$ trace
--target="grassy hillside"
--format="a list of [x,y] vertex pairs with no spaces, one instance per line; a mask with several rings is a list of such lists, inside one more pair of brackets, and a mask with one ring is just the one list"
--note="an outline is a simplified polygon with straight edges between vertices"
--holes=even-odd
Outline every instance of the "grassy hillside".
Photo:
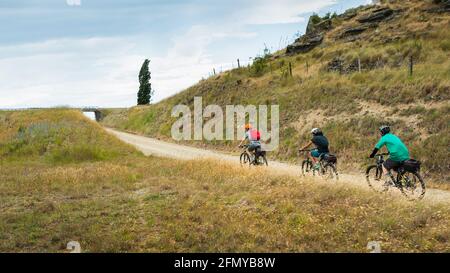
[[[110,112],[104,121],[105,125],[170,140],[170,132],[174,119],[169,116],[172,106],[179,104],[186,104],[193,107],[193,96],[202,96],[204,105],[213,104],[224,106],[228,104],[280,104],[281,146],[271,156],[281,160],[297,161],[296,149],[308,139],[311,127],[322,127],[332,143],[332,149],[341,159],[341,168],[359,171],[369,162],[367,158],[378,138],[377,127],[385,122],[391,124],[395,133],[401,136],[410,148],[413,156],[423,161],[426,173],[435,176],[439,182],[450,182],[450,172],[448,161],[450,133],[450,14],[431,12],[440,7],[432,1],[414,1],[392,1],[382,5],[395,11],[392,18],[370,26],[366,31],[355,36],[348,37],[343,34],[362,25],[358,20],[376,11],[379,7],[361,7],[331,19],[331,29],[325,32],[323,43],[308,53],[288,54],[283,51],[263,56],[250,67],[232,70],[205,80],[172,97],[154,105]],[[235,143],[214,141],[210,142],[205,141],[200,143],[186,142],[190,145],[206,145],[219,149],[230,150],[235,147]],[[408,73],[408,64],[411,55],[415,63],[412,77]],[[359,58],[362,71],[354,71]],[[289,62],[293,68],[293,78],[288,73]],[[333,68],[337,62],[343,68],[337,71]]]
[[382,242],[383,251],[406,252],[450,252],[450,208],[446,205],[404,202],[402,198],[377,195],[356,188],[337,186],[267,173],[263,170],[248,170],[222,164],[200,161],[184,162],[143,156],[106,133],[97,125],[76,112],[65,110],[18,112],[1,113],[0,210],[0,252],[65,252],[65,246],[71,240],[79,241],[84,252],[287,252],[293,251],[310,252],[365,252],[368,241],[376,240]]
[[88,161],[102,161],[122,156],[134,150],[104,132],[99,125],[86,119],[83,115],[76,111],[55,109],[57,110],[52,110],[42,111],[4,112],[0,113],[0,156],[3,161],[13,162],[34,161],[40,162],[41,161],[55,164],[85,162]]

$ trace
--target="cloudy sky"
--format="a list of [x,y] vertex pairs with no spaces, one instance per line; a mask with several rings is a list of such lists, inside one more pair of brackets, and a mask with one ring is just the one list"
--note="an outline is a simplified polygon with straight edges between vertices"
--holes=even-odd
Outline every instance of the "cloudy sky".
[[237,57],[244,63],[262,52],[266,44],[273,52],[283,47],[294,39],[296,33],[304,33],[308,16],[313,12],[324,14],[329,11],[343,12],[348,8],[369,3],[369,0],[261,0],[135,0],[0,0],[0,108],[41,107],[68,105],[77,106],[125,107],[135,105],[138,86],[137,77],[141,65],[146,57],[151,59],[152,84],[155,91],[155,102],[183,90],[209,74],[214,67],[218,71],[225,70],[237,65]]

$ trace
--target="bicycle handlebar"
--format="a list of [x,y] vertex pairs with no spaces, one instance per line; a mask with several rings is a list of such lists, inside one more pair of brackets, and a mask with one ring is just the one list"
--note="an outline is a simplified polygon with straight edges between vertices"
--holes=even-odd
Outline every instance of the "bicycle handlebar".
[[389,153],[384,153],[380,154],[376,154],[376,156],[387,156],[391,154]]

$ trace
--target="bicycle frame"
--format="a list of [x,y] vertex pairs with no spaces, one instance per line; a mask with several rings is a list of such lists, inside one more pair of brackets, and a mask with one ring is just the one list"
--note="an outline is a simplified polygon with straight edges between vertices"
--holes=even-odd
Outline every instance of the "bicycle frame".
[[[257,150],[251,151],[253,152],[248,151],[248,147],[251,145],[245,144],[246,145],[242,145],[243,150],[241,154],[241,156],[246,153],[251,161],[253,155],[253,161],[250,163],[253,165],[259,165],[259,159],[262,157],[266,158],[265,157],[265,155],[258,155]],[[265,158],[264,160],[267,162],[267,161]]]
[[[299,150],[299,153],[309,153],[313,150]],[[306,158],[307,162],[311,163],[315,163],[311,160],[310,156],[307,155]]]
[[[309,149],[311,150],[299,150],[300,153],[307,153],[306,159],[302,162],[302,173],[303,171],[303,165],[306,163],[307,166],[312,166],[310,167],[314,175],[316,174],[316,172],[320,175],[322,175],[324,172],[324,167],[322,158],[319,158],[317,162],[313,161],[309,155],[314,149]],[[320,164],[320,165],[319,169],[316,169],[314,165],[318,163]]]
[[256,157],[256,150],[251,152],[249,150],[248,152],[248,147],[251,146],[247,144],[242,146],[243,149],[241,154],[246,153],[250,156],[253,155]]
[[[402,186],[399,183],[399,177],[405,173],[400,169],[394,170],[396,169],[393,170],[387,170],[387,173],[393,183],[392,186],[399,188]],[[376,157],[376,165],[382,176],[384,173],[383,163],[385,162],[385,161],[384,157],[390,155],[390,153],[385,153],[381,154],[377,154]],[[396,176],[391,172],[393,171],[397,174]]]

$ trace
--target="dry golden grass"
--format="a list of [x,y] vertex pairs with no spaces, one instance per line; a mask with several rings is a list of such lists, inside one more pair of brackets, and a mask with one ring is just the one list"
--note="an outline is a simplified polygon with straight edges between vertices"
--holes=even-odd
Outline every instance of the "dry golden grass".
[[0,217],[0,252],[64,252],[65,244],[72,240],[79,241],[85,251],[92,252],[365,252],[367,243],[373,240],[382,241],[383,250],[391,252],[406,252],[449,251],[449,228],[450,212],[449,207],[410,203],[352,188],[315,183],[286,176],[275,176],[260,170],[249,170],[204,161],[182,162],[158,158],[128,157],[124,160],[55,168],[41,165],[2,167],[0,194],[2,213]]
[[108,159],[132,152],[137,152],[130,146],[125,145],[115,138],[103,131],[100,125],[85,118],[80,112],[71,110],[61,109],[55,109],[53,110],[18,111],[4,112],[0,112],[0,152],[1,160],[14,161],[21,161],[25,158],[28,159],[44,159],[49,162],[57,164],[88,161],[99,161]]

